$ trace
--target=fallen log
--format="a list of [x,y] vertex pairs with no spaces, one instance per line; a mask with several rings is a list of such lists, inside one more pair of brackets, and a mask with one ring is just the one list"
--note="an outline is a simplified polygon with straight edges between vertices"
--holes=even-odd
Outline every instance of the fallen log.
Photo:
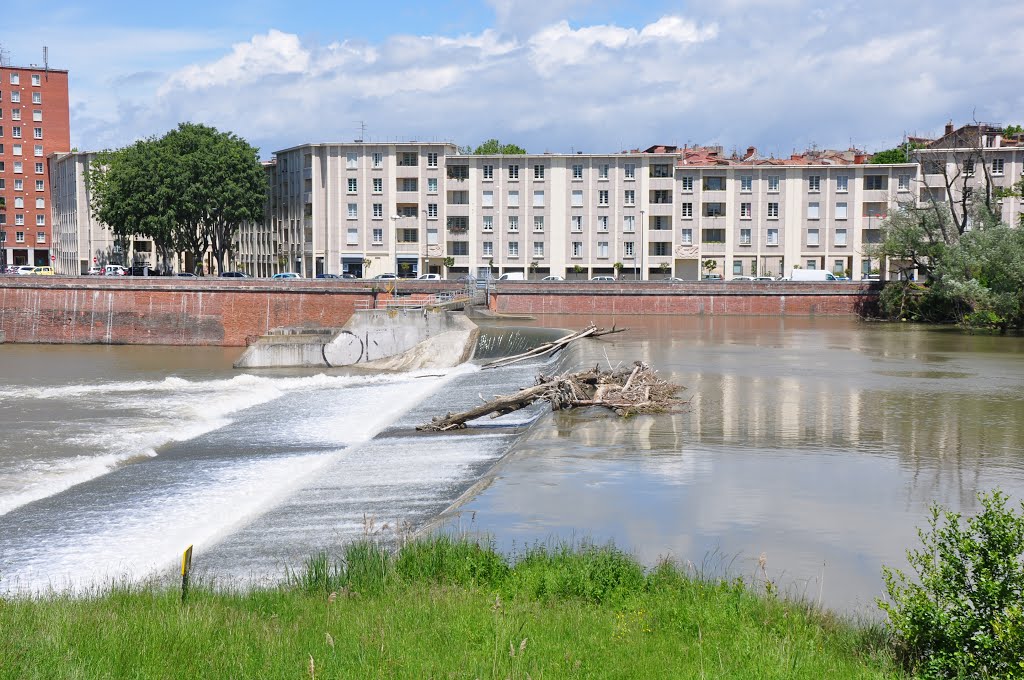
[[593,324],[580,331],[566,335],[554,341],[545,343],[523,353],[494,360],[481,366],[482,370],[507,366],[518,362],[548,354],[556,354],[574,341],[587,337],[597,337],[624,332],[627,328],[619,329],[614,326],[609,330],[598,328]]
[[511,395],[500,396],[463,412],[434,417],[430,423],[416,427],[422,431],[447,431],[466,427],[466,423],[489,415],[493,418],[524,408],[538,401],[548,401],[553,410],[598,406],[610,409],[620,416],[648,413],[672,412],[684,403],[675,396],[683,387],[661,379],[646,363],[638,361],[630,368],[602,371],[597,367],[584,371],[553,376],[538,375],[535,386],[522,389]]

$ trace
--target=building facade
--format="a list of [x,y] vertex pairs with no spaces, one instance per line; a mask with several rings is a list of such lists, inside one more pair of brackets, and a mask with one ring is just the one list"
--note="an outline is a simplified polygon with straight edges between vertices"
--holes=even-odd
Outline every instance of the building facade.
[[70,134],[68,92],[68,72],[36,66],[22,67],[1,66],[0,71],[0,265],[50,265],[52,254],[51,191],[49,175],[46,167],[48,154],[70,150]]
[[719,148],[652,147],[648,150],[614,154],[554,154],[503,156],[460,155],[452,144],[351,144],[308,144],[277,152],[267,169],[271,190],[265,222],[242,228],[237,249],[238,268],[260,277],[291,270],[306,276],[347,273],[361,277],[393,272],[404,278],[431,272],[450,278],[468,274],[480,277],[522,272],[528,279],[556,275],[574,279],[606,274],[627,279],[780,276],[795,267],[822,269],[858,278],[885,266],[867,256],[867,245],[880,239],[880,222],[896,202],[914,200],[918,179],[918,164],[871,165],[857,152],[817,152],[784,159],[761,158],[752,147],[742,156],[725,157]]

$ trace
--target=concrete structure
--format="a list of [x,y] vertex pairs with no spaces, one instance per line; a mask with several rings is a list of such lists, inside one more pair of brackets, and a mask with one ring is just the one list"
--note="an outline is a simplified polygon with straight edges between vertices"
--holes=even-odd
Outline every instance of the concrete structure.
[[466,274],[484,277],[522,271],[535,280],[552,273],[569,278],[611,274],[621,278],[659,279],[671,275],[694,281],[710,271],[722,277],[781,274],[796,265],[859,277],[880,267],[865,254],[865,245],[879,239],[879,224],[894,203],[913,196],[917,164],[869,165],[861,152],[814,151],[784,159],[763,158],[751,146],[744,155],[724,156],[720,147],[657,147],[615,154],[551,154],[512,156],[459,156],[451,144],[307,144],[277,152],[267,169],[272,191],[265,223],[245,226],[239,238],[239,268],[258,276],[294,270],[305,276],[343,272],[371,276],[392,271],[404,277],[432,271],[451,278]]
[[37,65],[23,66],[0,66],[0,265],[51,265],[52,227],[50,217],[51,198],[50,181],[46,166],[49,154],[70,149],[68,86],[68,72]]

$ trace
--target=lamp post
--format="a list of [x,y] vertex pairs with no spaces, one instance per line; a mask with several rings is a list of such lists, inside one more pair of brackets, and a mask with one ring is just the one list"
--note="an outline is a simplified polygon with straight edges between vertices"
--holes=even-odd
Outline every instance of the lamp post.
[[420,209],[423,216],[422,224],[423,224],[422,236],[423,240],[422,253],[422,269],[421,274],[428,273],[429,271],[429,254],[428,221],[428,211],[425,209]]
[[639,241],[639,253],[638,253],[640,268],[640,278],[637,280],[642,280],[643,270],[643,250],[644,241],[643,237],[644,229],[644,223],[645,211],[641,209],[640,212]]

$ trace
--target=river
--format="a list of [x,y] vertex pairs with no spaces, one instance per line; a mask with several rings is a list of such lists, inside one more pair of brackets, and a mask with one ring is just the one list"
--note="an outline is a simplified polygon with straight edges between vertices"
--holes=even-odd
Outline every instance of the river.
[[[0,345],[0,590],[75,586],[169,571],[185,545],[196,544],[196,564],[211,577],[271,582],[311,552],[369,534],[389,539],[421,529],[471,487],[476,491],[444,518],[449,526],[493,536],[500,548],[513,553],[538,542],[612,540],[649,564],[669,555],[705,572],[769,576],[785,591],[849,612],[873,613],[882,564],[901,566],[932,501],[969,513],[977,508],[975,492],[999,486],[1017,500],[1024,492],[1024,340],[910,325],[868,324],[852,320],[745,317],[642,317],[614,320],[630,332],[584,343],[556,359],[559,368],[644,360],[685,387],[682,412],[621,420],[598,410],[550,413],[537,409],[504,417],[499,426],[438,437],[414,434],[414,424],[531,382],[533,374],[556,366],[520,365],[490,373],[471,366],[407,375],[367,375],[354,371],[282,370],[240,374],[229,367],[239,350],[202,348]],[[496,330],[490,344],[536,342],[554,331]],[[531,324],[552,329],[580,327],[591,319],[544,316]]]

